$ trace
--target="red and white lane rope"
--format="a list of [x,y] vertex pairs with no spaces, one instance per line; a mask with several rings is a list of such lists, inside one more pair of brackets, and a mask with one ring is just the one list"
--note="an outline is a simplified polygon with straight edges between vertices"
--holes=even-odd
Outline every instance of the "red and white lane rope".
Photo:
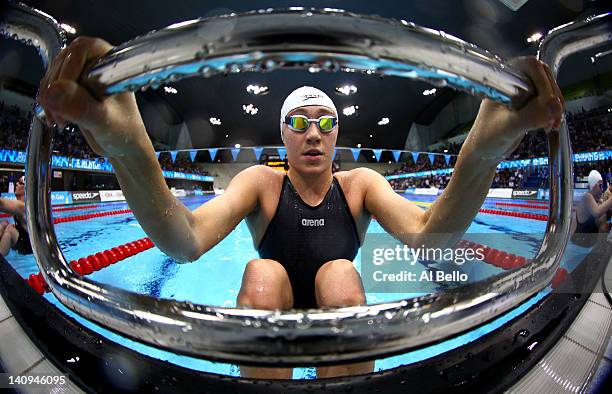
[[[134,255],[154,247],[153,242],[147,237],[131,242],[127,243],[75,260],[70,261],[70,265],[73,270],[81,276],[88,275]],[[31,274],[27,280],[28,284],[41,295],[50,290],[41,273],[36,274]]]
[[496,206],[511,207],[515,207],[532,209],[547,210],[549,209],[548,205],[536,204],[530,204],[514,203],[510,203],[496,202],[495,204]]
[[54,218],[53,221],[54,224],[77,221],[86,220],[93,218],[108,216],[124,214],[132,213],[131,209],[126,209],[122,210],[110,211],[94,213],[82,215],[78,215],[65,217]]

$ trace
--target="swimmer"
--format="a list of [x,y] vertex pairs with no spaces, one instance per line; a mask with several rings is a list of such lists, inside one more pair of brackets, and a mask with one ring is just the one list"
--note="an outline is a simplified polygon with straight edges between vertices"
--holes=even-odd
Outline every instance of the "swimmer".
[[8,255],[10,248],[16,251],[20,254],[32,254],[32,250],[26,224],[24,196],[25,194],[25,179],[23,176],[16,182],[15,191],[16,200],[0,198],[0,212],[5,212],[13,215],[14,225],[5,220],[0,222],[0,254],[4,256]]
[[[611,198],[612,198],[612,175],[610,175],[606,178],[608,179],[607,184],[608,187],[606,189],[603,195],[602,200],[604,202]],[[610,210],[607,212],[610,213]]]
[[581,246],[588,247],[593,246],[598,240],[597,233],[606,233],[610,230],[606,215],[609,210],[612,209],[612,199],[608,199],[604,202],[601,202],[603,192],[602,188],[603,184],[603,180],[601,174],[596,170],[592,170],[587,177],[589,189],[583,196],[576,208],[576,229],[571,239],[573,243]]
[[[528,129],[544,128],[549,132],[560,124],[564,108],[563,97],[547,66],[532,57],[517,59],[511,63],[531,79],[538,93],[518,112],[490,100],[483,100],[478,115],[458,157],[452,177],[442,196],[426,212],[394,192],[386,178],[371,169],[362,168],[332,173],[332,159],[340,128],[336,106],[324,92],[313,87],[301,87],[290,93],[282,105],[280,113],[280,135],[286,149],[289,167],[286,175],[262,165],[254,165],[237,174],[223,193],[191,212],[169,191],[132,93],[125,93],[97,100],[78,82],[84,67],[110,51],[111,45],[100,39],[81,37],[75,40],[55,58],[41,82],[38,100],[45,110],[49,125],[73,123],[79,126],[89,144],[97,154],[108,157],[114,168],[122,190],[135,216],[148,235],[162,251],[180,261],[194,261],[222,240],[245,218],[260,258],[247,263],[237,301],[239,306],[266,309],[333,307],[364,305],[366,300],[360,276],[354,267],[353,261],[373,214],[385,230],[407,244],[425,243],[429,234],[448,234],[449,242],[457,241],[470,225],[486,197],[498,164],[517,147]],[[373,372],[374,362],[361,363],[317,368],[318,378]],[[242,367],[241,374],[245,377],[274,378],[291,378],[291,369]]]

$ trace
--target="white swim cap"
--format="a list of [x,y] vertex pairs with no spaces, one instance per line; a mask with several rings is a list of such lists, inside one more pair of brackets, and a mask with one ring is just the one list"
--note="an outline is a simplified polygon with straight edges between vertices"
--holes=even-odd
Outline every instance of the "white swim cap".
[[588,176],[588,180],[589,190],[593,188],[594,186],[598,184],[598,182],[603,180],[602,175],[596,170],[591,170]]
[[315,105],[329,107],[337,117],[338,113],[336,107],[330,97],[322,91],[316,88],[309,86],[303,86],[296,89],[287,96],[281,108],[280,118],[281,140],[282,138],[282,127],[284,120],[288,113],[297,108],[307,106],[313,106]]

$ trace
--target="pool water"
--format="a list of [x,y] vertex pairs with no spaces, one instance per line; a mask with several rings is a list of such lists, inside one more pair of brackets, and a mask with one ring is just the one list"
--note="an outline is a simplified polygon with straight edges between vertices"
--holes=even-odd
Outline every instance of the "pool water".
[[[246,224],[243,220],[226,238],[195,262],[187,264],[178,264],[155,247],[89,275],[92,280],[152,296],[234,308],[245,266],[250,260],[258,257]],[[65,256],[70,261],[147,236],[131,213],[56,224],[55,228],[58,240]],[[488,244],[493,247],[531,259],[539,247],[547,222],[537,220],[480,213],[475,217],[464,238],[470,240],[470,235],[495,234],[501,236],[495,239],[499,244]],[[239,370],[237,366],[200,360],[163,351],[126,339],[82,318],[66,308],[51,294],[46,294],[45,298],[85,326],[118,343],[150,356],[193,369],[210,372],[238,376]],[[540,293],[529,301],[484,326],[448,341],[413,352],[376,361],[376,370],[386,369],[419,361],[474,340],[502,326],[505,322],[521,313],[546,294]],[[547,210],[539,209],[534,201],[486,199],[483,208],[537,214],[547,214]],[[84,206],[82,210],[53,212],[55,218],[126,209],[127,203],[97,203],[94,208]],[[6,258],[24,278],[39,271],[32,256],[22,256],[12,251]],[[580,262],[589,249],[570,245],[561,264],[570,271]],[[411,295],[396,293],[366,293],[368,304],[396,300]],[[503,269],[484,263],[478,266],[471,280],[477,280],[500,273]],[[186,198],[182,200],[185,205],[193,210],[214,196]],[[293,378],[315,378],[314,368],[295,368]],[[433,201],[434,197],[405,195],[410,200],[425,207]],[[367,230],[368,234],[385,233],[382,228],[374,219]],[[525,204],[535,208],[503,206],[508,202],[519,205]],[[361,251],[355,259],[356,268],[360,271]]]

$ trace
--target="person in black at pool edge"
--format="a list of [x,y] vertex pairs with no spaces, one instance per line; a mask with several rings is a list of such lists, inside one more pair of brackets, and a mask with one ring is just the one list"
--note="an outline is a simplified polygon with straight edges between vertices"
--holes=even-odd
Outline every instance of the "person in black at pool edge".
[[10,248],[21,254],[32,254],[32,249],[26,225],[24,195],[25,197],[25,179],[23,176],[16,182],[15,191],[16,200],[0,198],[0,212],[5,212],[13,215],[14,224],[10,224],[7,220],[0,221],[0,253],[4,256],[8,255]]
[[[124,194],[135,216],[148,235],[162,251],[179,261],[194,261],[218,243],[245,218],[260,257],[247,263],[237,301],[238,305],[261,309],[279,309],[365,305],[365,296],[360,277],[352,262],[373,214],[386,231],[408,244],[420,244],[430,233],[447,234],[450,242],[459,239],[468,227],[485,199],[499,162],[514,150],[529,129],[543,128],[549,131],[559,126],[564,108],[563,96],[547,66],[533,57],[515,59],[512,64],[532,80],[537,93],[521,110],[513,111],[490,100],[483,100],[478,115],[458,157],[453,175],[442,195],[426,212],[394,192],[383,176],[365,167],[331,174],[332,160],[339,129],[335,107],[327,95],[318,89],[306,87],[289,95],[282,108],[281,133],[290,167],[287,176],[263,165],[254,165],[237,174],[223,193],[191,212],[169,191],[138,109],[134,94],[128,93],[97,100],[77,81],[85,66],[111,50],[111,45],[98,38],[78,37],[55,58],[41,82],[38,100],[45,110],[49,124],[77,124],[95,153],[109,158]],[[318,378],[372,372],[373,362],[359,363],[317,368]],[[242,367],[241,374],[246,377],[291,378],[291,369]]]

